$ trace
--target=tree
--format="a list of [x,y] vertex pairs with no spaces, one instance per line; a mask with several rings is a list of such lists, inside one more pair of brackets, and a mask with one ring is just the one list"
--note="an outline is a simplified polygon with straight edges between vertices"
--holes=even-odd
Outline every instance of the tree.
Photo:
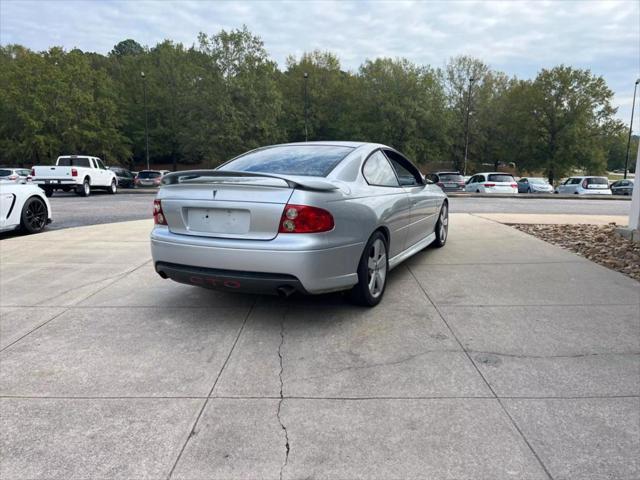
[[123,41],[122,41],[115,45],[109,54],[111,56],[115,56],[120,57],[130,55],[142,55],[145,51],[144,49],[139,43],[132,39],[128,39]]
[[602,140],[617,127],[613,118],[615,110],[610,104],[614,93],[607,87],[604,78],[592,75],[589,70],[574,69],[566,66],[559,66],[549,70],[543,69],[532,83],[531,111],[534,121],[535,140],[533,153],[551,182],[575,168],[580,168],[592,174],[602,173],[606,167],[606,157]]

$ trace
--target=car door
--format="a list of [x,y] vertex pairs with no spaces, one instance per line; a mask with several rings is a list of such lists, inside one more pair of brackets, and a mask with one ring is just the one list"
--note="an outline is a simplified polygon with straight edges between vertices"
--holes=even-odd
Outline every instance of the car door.
[[8,224],[7,222],[8,216],[13,206],[14,206],[15,196],[10,190],[9,186],[5,184],[6,185],[0,185],[0,230],[4,228]]
[[384,152],[391,164],[398,178],[399,183],[408,194],[411,207],[410,218],[405,248],[409,248],[425,238],[434,231],[437,218],[438,208],[440,204],[440,197],[435,195],[431,188],[441,189],[434,185],[426,185],[417,169],[406,157],[395,151],[385,148]]
[[94,159],[98,171],[99,179],[99,186],[109,186],[111,182],[111,176],[110,171],[108,171],[103,163],[99,158]]
[[475,185],[476,177],[478,177],[474,175],[468,180],[465,186],[465,191],[467,192],[471,192],[475,191]]
[[381,150],[374,150],[365,161],[362,168],[362,174],[368,186],[365,194],[368,204],[377,214],[380,220],[389,230],[390,235],[389,248],[389,259],[393,258],[404,250],[407,237],[411,211],[409,196],[404,189],[400,186],[395,173],[388,160]]

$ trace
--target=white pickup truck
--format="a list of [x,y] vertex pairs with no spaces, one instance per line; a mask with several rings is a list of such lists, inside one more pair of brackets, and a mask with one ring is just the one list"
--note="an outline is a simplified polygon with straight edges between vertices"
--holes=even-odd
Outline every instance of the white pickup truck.
[[83,196],[89,196],[93,188],[106,189],[110,194],[115,194],[117,190],[117,178],[115,173],[107,168],[99,158],[95,157],[75,155],[57,157],[56,166],[34,166],[31,171],[32,181],[43,189],[47,197],[51,197],[56,189],[67,192],[74,189],[77,194]]

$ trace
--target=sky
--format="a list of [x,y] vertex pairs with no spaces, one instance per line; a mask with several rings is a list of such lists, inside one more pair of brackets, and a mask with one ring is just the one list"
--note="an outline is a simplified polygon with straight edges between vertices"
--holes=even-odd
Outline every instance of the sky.
[[[453,56],[468,55],[478,57],[493,68],[521,78],[533,78],[540,69],[562,64],[589,69],[594,73],[603,76],[615,94],[614,104],[619,107],[618,117],[629,124],[634,83],[640,76],[640,0],[580,1],[572,0],[552,1],[348,1],[277,1],[139,0],[0,0],[0,44],[18,43],[35,50],[44,50],[54,46],[106,53],[120,40],[132,38],[144,45],[152,46],[166,38],[191,46],[201,31],[210,34],[247,25],[251,32],[261,37],[270,56],[283,68],[288,55],[300,56],[304,51],[328,50],[338,55],[344,69],[356,70],[364,60],[379,57],[405,57],[416,63],[441,67]],[[634,132],[640,132],[639,108],[636,108]]]

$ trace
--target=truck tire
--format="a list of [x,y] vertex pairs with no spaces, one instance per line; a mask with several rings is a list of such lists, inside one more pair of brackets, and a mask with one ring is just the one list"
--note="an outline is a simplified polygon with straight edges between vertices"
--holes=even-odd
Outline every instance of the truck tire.
[[76,193],[81,196],[86,197],[90,196],[91,190],[90,182],[89,178],[85,178],[82,185],[76,187]]
[[110,185],[107,190],[108,193],[111,194],[116,194],[117,192],[117,183],[115,179],[113,179]]

